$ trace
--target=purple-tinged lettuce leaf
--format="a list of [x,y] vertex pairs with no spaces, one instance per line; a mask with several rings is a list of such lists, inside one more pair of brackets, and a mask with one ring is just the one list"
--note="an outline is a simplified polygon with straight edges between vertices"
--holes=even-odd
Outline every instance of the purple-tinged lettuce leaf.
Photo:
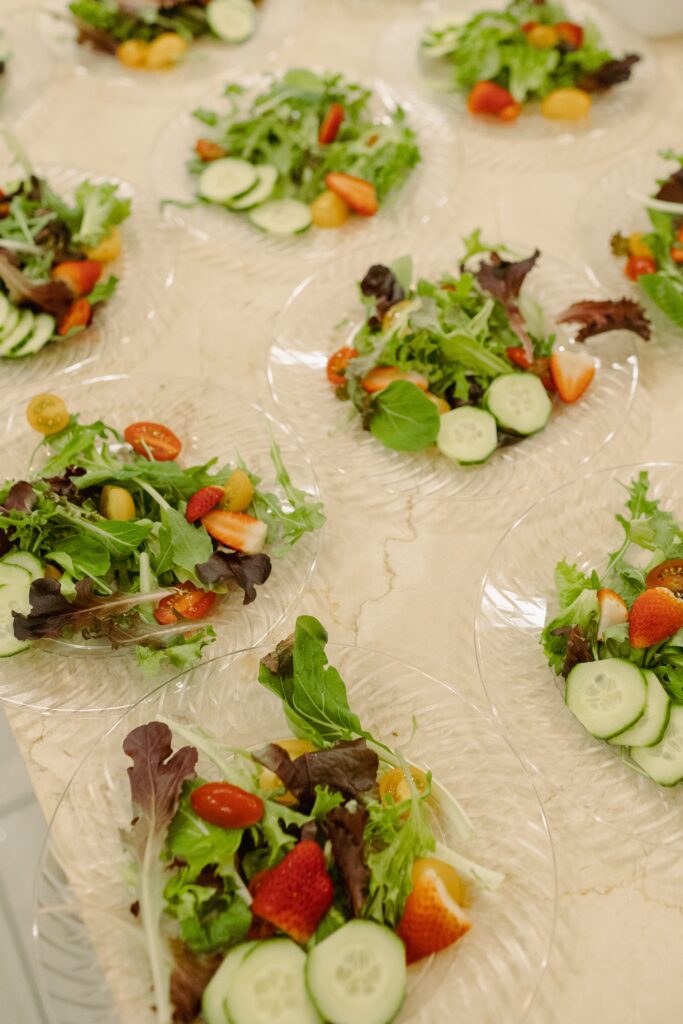
[[508,315],[510,326],[519,338],[530,361],[534,358],[533,342],[529,336],[526,325],[517,302],[525,278],[534,267],[540,256],[538,248],[530,257],[519,261],[509,261],[501,258],[497,252],[493,252],[489,261],[482,261],[474,275],[480,287],[494,298],[502,303]]
[[580,663],[589,662],[594,660],[590,641],[584,635],[579,626],[574,625],[557,628],[551,631],[551,636],[566,636],[566,653],[561,675],[566,679],[571,669]]
[[590,93],[599,93],[604,92],[616,85],[627,81],[631,76],[633,66],[642,59],[638,54],[628,54],[620,59],[610,59],[603,64],[594,71],[585,73],[577,83],[578,87]]
[[332,855],[339,871],[355,918],[360,917],[365,900],[370,873],[365,861],[364,832],[368,819],[368,811],[360,805],[353,812],[344,806],[336,807],[328,813],[325,819],[324,826],[332,847]]
[[576,341],[583,342],[589,337],[615,330],[627,330],[637,334],[645,340],[650,340],[651,326],[642,307],[636,302],[626,298],[618,300],[584,300],[574,303],[557,318],[557,323],[580,323],[584,325],[576,336]]
[[137,859],[139,916],[147,944],[158,1024],[172,1024],[171,985],[171,953],[161,935],[160,924],[164,906],[164,889],[166,880],[166,868],[161,856],[164,851],[168,829],[179,805],[183,783],[194,776],[199,752],[193,747],[186,746],[173,753],[171,729],[161,722],[152,722],[138,727],[128,734],[123,742],[123,751],[134,762],[127,770],[131,791],[133,820],[129,838]]
[[315,786],[325,786],[338,791],[350,798],[360,799],[375,788],[379,761],[377,754],[368,747],[364,738],[348,742],[340,742],[329,748],[306,753],[292,760],[286,750],[276,744],[269,744],[253,754],[254,760],[273,771],[304,808],[309,809],[316,797]]
[[12,486],[0,508],[4,511],[9,511],[13,510],[23,512],[30,512],[33,508],[37,500],[37,496],[31,484],[26,481],[18,481]]
[[47,312],[59,319],[68,311],[73,302],[73,296],[66,284],[62,281],[56,280],[40,284],[34,282],[16,267],[12,263],[5,253],[0,252],[0,278],[6,286],[11,301],[18,304],[27,303]]
[[270,557],[266,553],[247,555],[237,552],[231,553],[218,551],[211,555],[208,560],[195,566],[196,573],[201,582],[209,585],[217,583],[227,584],[232,582],[244,591],[243,605],[249,604],[257,598],[256,586],[264,583],[270,575],[272,566]]
[[670,177],[662,183],[654,198],[662,201],[683,204],[683,167],[677,171],[670,175]]

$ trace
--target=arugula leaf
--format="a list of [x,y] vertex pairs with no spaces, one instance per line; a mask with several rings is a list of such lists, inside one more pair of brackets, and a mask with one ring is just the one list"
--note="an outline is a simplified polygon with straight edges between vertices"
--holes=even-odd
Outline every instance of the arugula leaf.
[[64,540],[59,550],[52,551],[46,556],[51,562],[55,562],[63,568],[75,579],[89,577],[95,581],[104,576],[108,573],[111,561],[109,551],[97,540],[88,536],[79,536]]
[[174,568],[181,570],[192,581],[201,586],[196,570],[197,565],[207,562],[213,553],[213,546],[210,536],[203,527],[197,527],[187,521],[183,512],[172,508],[166,508],[161,511],[161,528],[159,536],[162,549],[166,548],[170,553],[171,562]]
[[104,280],[99,280],[87,297],[91,307],[98,303],[109,301],[116,290],[119,280],[115,275],[110,275]]
[[396,380],[377,395],[372,404],[370,423],[370,431],[384,446],[400,451],[417,451],[422,450],[435,442],[439,432],[439,414],[433,402],[412,382]]
[[306,533],[321,528],[325,522],[322,503],[313,501],[308,493],[294,486],[283,460],[281,450],[275,441],[271,440],[270,454],[276,473],[276,478],[285,495],[285,504],[280,500],[277,495],[262,491],[258,487],[259,479],[252,476],[252,480],[256,485],[250,510],[254,516],[267,524],[268,528],[267,541],[274,557],[282,556]]

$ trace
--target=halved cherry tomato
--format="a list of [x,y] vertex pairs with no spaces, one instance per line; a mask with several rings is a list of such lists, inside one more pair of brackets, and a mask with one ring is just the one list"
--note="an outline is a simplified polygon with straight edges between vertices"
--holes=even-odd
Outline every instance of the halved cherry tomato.
[[161,424],[147,421],[141,421],[129,425],[124,431],[124,437],[136,453],[153,461],[169,461],[175,459],[181,451],[182,445],[177,436],[168,428]]
[[231,829],[239,829],[252,826],[262,819],[264,811],[263,801],[257,796],[227,782],[216,782],[203,785],[194,790],[191,795],[191,805],[196,814],[204,820],[216,826]]
[[533,20],[522,24],[520,27],[522,32],[528,33],[529,32],[539,25],[539,22]]
[[[411,793],[403,768],[397,767],[392,769],[379,779],[379,793],[381,802],[386,805],[390,803],[398,803],[410,799]],[[419,794],[426,790],[426,776],[423,771],[415,767],[410,767],[410,772]]]
[[666,588],[671,591],[678,597],[683,597],[683,560],[679,559],[672,559],[664,562],[654,568],[647,574],[646,581],[646,587],[649,589],[660,587]]
[[517,346],[506,348],[506,356],[513,364],[525,370],[530,368],[531,363],[523,346]]
[[627,261],[625,268],[625,273],[628,278],[633,281],[637,281],[638,277],[645,274],[651,274],[657,272],[657,264],[655,259],[651,257],[637,256],[630,256]]
[[331,355],[328,360],[326,369],[328,381],[334,386],[338,387],[344,384],[346,379],[343,373],[349,362],[359,354],[355,348],[348,346],[343,346]]
[[473,114],[486,114],[495,116],[500,119],[510,121],[516,119],[521,111],[521,104],[517,103],[510,92],[492,81],[478,81],[469,94],[467,102],[469,111]]
[[345,111],[343,106],[338,103],[333,103],[329,108],[320,126],[318,140],[320,144],[328,144],[334,141],[345,118]]
[[574,49],[578,49],[582,46],[584,34],[583,29],[579,24],[566,21],[557,23],[553,26],[560,40]]
[[199,138],[195,144],[195,150],[199,158],[204,162],[210,162],[225,157],[228,153],[221,145],[211,140],[204,138]]
[[154,615],[157,622],[162,625],[172,624],[179,621],[178,617],[189,620],[198,620],[204,618],[214,605],[217,595],[213,592],[201,590],[189,581],[178,585],[178,592],[169,595],[161,600],[154,611]]
[[683,264],[683,248],[671,247],[670,254],[675,263]]
[[27,408],[27,419],[31,427],[38,432],[47,436],[63,430],[69,423],[70,415],[63,400],[58,396],[47,393],[41,393],[31,399]]

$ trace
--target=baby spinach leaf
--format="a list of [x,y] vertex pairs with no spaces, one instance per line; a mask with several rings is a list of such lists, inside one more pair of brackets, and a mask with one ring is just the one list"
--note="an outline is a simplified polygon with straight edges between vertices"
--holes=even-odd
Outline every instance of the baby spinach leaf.
[[95,537],[84,536],[69,538],[61,544],[60,549],[50,552],[47,557],[61,566],[76,580],[87,576],[96,579],[105,575],[110,567],[110,553]]
[[408,381],[395,381],[386,389],[378,394],[373,403],[370,429],[373,435],[385,446],[400,451],[417,451],[422,450],[435,442],[439,431],[439,414],[435,406],[416,385]]

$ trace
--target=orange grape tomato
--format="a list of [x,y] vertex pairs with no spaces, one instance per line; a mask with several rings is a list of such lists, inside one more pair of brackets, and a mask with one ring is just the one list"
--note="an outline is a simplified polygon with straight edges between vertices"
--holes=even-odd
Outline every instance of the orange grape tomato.
[[194,811],[199,817],[213,825],[229,829],[239,829],[252,826],[262,819],[264,811],[263,801],[257,796],[227,782],[216,782],[203,785],[194,790],[191,795],[191,804]]
[[346,379],[343,372],[353,358],[357,357],[359,353],[355,348],[348,346],[343,346],[331,355],[328,360],[326,369],[328,381],[335,387],[342,385]]

